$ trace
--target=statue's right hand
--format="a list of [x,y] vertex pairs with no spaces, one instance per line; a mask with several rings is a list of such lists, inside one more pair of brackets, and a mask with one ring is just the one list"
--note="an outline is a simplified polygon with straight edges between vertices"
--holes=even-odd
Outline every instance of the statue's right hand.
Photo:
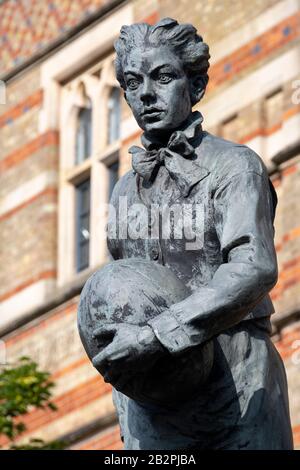
[[120,380],[121,376],[126,377],[134,375],[150,367],[157,358],[162,352],[162,347],[149,326],[142,327],[137,325],[129,324],[120,323],[116,324],[105,324],[94,331],[93,336],[100,344],[109,339],[110,343],[105,347],[93,358],[92,362],[94,366],[103,376],[105,381],[110,383],[117,388],[116,383]]

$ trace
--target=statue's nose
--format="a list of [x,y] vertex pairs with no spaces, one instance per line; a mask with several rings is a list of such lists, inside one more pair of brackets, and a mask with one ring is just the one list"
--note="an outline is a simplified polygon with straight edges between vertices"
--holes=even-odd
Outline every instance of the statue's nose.
[[155,97],[155,93],[153,87],[153,85],[149,79],[146,79],[143,84],[143,85],[140,97],[142,102],[145,104],[149,103],[147,102],[152,102]]

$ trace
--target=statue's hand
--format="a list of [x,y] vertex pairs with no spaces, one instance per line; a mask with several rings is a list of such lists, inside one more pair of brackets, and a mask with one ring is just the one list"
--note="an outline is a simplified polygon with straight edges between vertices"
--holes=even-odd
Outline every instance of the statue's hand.
[[93,358],[93,366],[103,375],[105,382],[112,383],[117,389],[117,385],[123,379],[135,374],[150,367],[164,350],[163,346],[160,343],[149,326],[142,326],[120,323],[110,323],[97,328],[93,333],[93,337],[101,343],[104,339],[112,341]]

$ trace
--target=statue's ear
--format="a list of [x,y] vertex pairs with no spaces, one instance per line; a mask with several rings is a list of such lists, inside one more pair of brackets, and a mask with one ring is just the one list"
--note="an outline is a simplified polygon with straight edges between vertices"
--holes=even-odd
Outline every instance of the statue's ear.
[[201,75],[195,75],[190,78],[190,83],[191,97],[192,105],[194,105],[200,101],[203,97],[205,93],[206,83],[205,78]]

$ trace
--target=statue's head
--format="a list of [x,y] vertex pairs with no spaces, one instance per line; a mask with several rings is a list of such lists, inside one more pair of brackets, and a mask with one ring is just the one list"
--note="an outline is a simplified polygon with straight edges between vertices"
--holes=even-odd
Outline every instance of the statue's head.
[[204,95],[206,86],[208,82],[209,54],[209,49],[195,29],[191,24],[179,24],[176,20],[165,18],[153,26],[143,23],[122,27],[119,39],[114,43],[117,54],[115,65],[117,78],[125,93],[125,98],[130,107],[139,126],[148,133],[157,134],[167,134],[177,129],[189,118],[192,108]]

